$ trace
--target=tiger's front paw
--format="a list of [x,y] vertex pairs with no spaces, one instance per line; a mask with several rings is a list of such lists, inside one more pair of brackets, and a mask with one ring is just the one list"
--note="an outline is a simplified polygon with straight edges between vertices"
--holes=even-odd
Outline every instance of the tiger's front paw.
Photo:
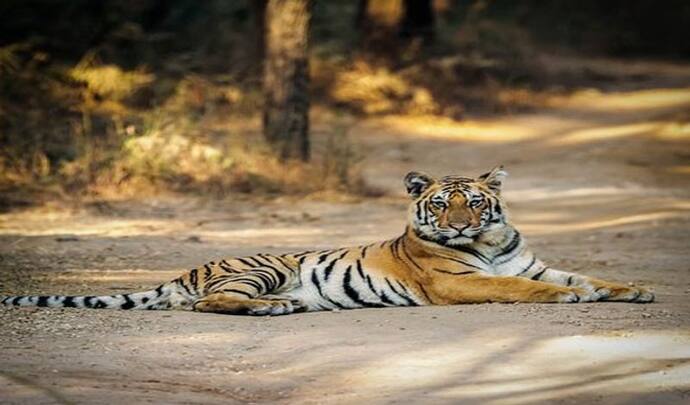
[[286,315],[301,310],[303,304],[298,300],[284,300],[277,299],[273,300],[255,300],[247,307],[247,314],[252,315]]
[[629,302],[638,303],[648,303],[653,302],[655,297],[654,293],[644,288],[636,287],[631,287],[619,292],[608,300]]
[[569,292],[563,293],[559,302],[564,303],[592,302],[598,301],[604,299],[605,299],[605,295],[600,292],[594,291],[590,291],[585,289],[579,288],[571,288]]
[[634,302],[643,303],[649,303],[653,302],[655,298],[655,294],[651,291],[643,288],[639,288],[640,293],[637,298]]
[[603,300],[610,301],[632,302],[637,303],[649,303],[654,301],[655,297],[654,293],[644,288],[638,287],[631,287],[616,285],[596,288],[594,291],[603,295]]

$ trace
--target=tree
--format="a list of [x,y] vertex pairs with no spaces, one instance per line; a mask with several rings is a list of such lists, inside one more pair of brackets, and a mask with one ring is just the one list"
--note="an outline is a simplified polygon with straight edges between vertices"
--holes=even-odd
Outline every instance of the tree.
[[308,160],[310,155],[309,128],[309,95],[308,90],[309,80],[307,47],[308,43],[308,34],[311,5],[309,0],[269,0],[265,10],[264,101],[263,123],[264,135],[282,160],[295,159]]

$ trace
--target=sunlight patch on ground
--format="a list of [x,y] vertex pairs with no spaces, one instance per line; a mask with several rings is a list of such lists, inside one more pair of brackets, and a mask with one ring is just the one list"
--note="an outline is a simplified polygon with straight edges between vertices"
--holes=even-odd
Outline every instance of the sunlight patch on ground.
[[346,372],[342,379],[363,389],[375,392],[403,390],[422,390],[431,398],[445,402],[473,400],[483,403],[518,404],[531,403],[581,394],[604,395],[632,393],[636,394],[673,389],[687,389],[690,385],[690,335],[676,332],[627,336],[576,336],[526,341],[517,337],[487,340],[476,337],[464,338],[461,345],[457,343],[443,344],[433,348],[393,355],[371,366]]
[[[410,116],[399,116],[391,115],[375,120],[386,127],[400,133],[431,139],[463,141],[482,143],[503,143],[529,140],[560,133],[567,118],[562,116],[557,123],[542,122],[534,123],[539,118],[529,115],[520,115],[506,119],[457,121],[450,118],[430,115]],[[662,110],[670,110],[685,107],[690,108],[690,87],[680,89],[657,89],[612,93],[604,93],[594,90],[583,90],[567,96],[555,96],[546,103],[549,107],[584,109],[599,112],[624,112],[645,111],[657,114]],[[588,129],[578,129],[566,135],[553,138],[553,143],[566,145],[608,139],[615,139],[651,133],[660,139],[678,140],[690,138],[690,128],[687,123],[656,120],[623,125],[604,126]],[[568,122],[569,129],[581,125],[578,121]]]
[[316,236],[322,235],[326,232],[317,226],[299,227],[277,227],[273,224],[262,227],[220,230],[208,230],[186,221],[170,219],[151,220],[143,219],[134,219],[130,220],[116,219],[91,220],[82,222],[68,214],[58,219],[47,219],[43,212],[27,212],[13,216],[5,216],[0,223],[0,235],[19,235],[29,237],[71,235],[85,237],[95,236],[104,237],[128,237],[141,235],[154,236],[166,236],[185,237],[191,235],[208,240],[225,241],[238,241],[255,244],[257,240],[282,240],[287,239],[293,242],[303,240],[307,241]]
[[624,92],[603,93],[599,91],[591,89],[579,91],[567,97],[555,97],[548,103],[552,107],[563,107],[577,108],[589,110],[608,111],[616,112],[625,111],[648,110],[666,108],[679,107],[690,103],[690,88],[677,88],[673,89],[654,89]]
[[[70,216],[66,214],[58,220],[43,220],[44,214],[40,212],[26,213],[13,217],[11,221],[6,216],[0,224],[0,235],[20,234],[26,236],[42,236],[63,235],[67,234],[81,236],[103,236],[116,237],[140,235],[163,235],[173,231],[182,230],[190,226],[184,222],[170,219],[160,220],[149,220],[141,219],[133,220],[111,219],[100,221],[92,221],[88,223],[70,222]],[[30,226],[24,221],[34,222]]]
[[658,130],[662,124],[655,122],[645,122],[643,123],[587,129],[573,131],[564,136],[552,140],[551,142],[561,145],[565,145],[604,140],[615,139],[649,133]]
[[[668,122],[661,128],[657,134],[659,138],[669,140],[686,140],[690,139],[690,122],[684,121],[686,122]],[[690,107],[688,110],[690,111]]]
[[[595,220],[585,221],[581,218],[573,219],[577,221],[573,223],[541,223],[539,222],[521,221],[519,228],[525,232],[534,235],[539,235],[558,234],[598,229],[657,222],[663,220],[675,218],[689,218],[690,214],[676,211],[664,211],[658,212],[620,216],[616,216],[612,218],[604,218]],[[541,219],[548,220],[548,217],[542,219],[536,215],[531,218],[534,221]]]
[[520,365],[514,368],[498,367],[489,369],[482,377],[489,382],[479,381],[461,388],[450,388],[441,395],[450,398],[497,396],[490,403],[515,404],[530,403],[590,392],[602,394],[625,393],[637,394],[665,389],[690,388],[690,335],[642,335],[623,339],[615,337],[579,336],[551,339],[544,342],[518,356]]
[[429,116],[390,116],[382,119],[382,123],[394,130],[417,135],[432,139],[469,141],[487,143],[503,143],[531,139],[539,136],[541,132],[533,128],[526,126],[512,125],[508,122],[493,121],[489,122],[473,121],[456,121],[445,117]]
[[50,282],[61,281],[82,283],[89,282],[125,282],[129,284],[159,282],[170,280],[180,275],[180,271],[130,269],[120,270],[112,270],[75,269],[59,273],[51,273],[49,276]]
[[690,165],[682,165],[680,166],[674,166],[667,169],[670,172],[680,174],[690,174]]
[[505,194],[508,200],[521,201],[529,201],[552,200],[562,198],[569,198],[586,197],[590,198],[596,196],[614,196],[619,197],[625,195],[639,195],[642,193],[649,193],[649,189],[645,189],[637,187],[628,187],[624,188],[616,187],[607,187],[576,187],[564,189],[546,188],[523,188],[519,190],[507,190]]

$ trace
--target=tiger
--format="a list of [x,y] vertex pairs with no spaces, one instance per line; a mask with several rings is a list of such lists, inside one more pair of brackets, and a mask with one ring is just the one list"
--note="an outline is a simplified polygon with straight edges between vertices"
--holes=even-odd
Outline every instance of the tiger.
[[224,314],[247,315],[282,315],[298,312],[383,307],[501,303],[575,303],[605,301],[648,303],[654,301],[654,293],[644,288],[604,280],[549,267],[529,249],[524,237],[510,222],[506,203],[500,192],[507,173],[501,165],[475,178],[452,175],[437,179],[424,173],[410,172],[403,179],[410,200],[405,231],[396,238],[360,246],[279,254],[262,254],[211,261],[149,291],[103,296],[14,296],[1,298],[4,306],[20,306],[162,310],[175,309]]

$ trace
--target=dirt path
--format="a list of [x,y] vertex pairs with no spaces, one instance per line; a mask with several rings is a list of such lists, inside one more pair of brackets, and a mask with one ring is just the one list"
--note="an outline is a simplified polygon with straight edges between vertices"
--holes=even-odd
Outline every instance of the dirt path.
[[657,291],[658,302],[652,304],[506,305],[382,309],[303,314],[271,318],[251,318],[177,312],[136,312],[16,309],[0,309],[0,403],[81,403],[108,402],[212,403],[257,402],[312,403],[532,403],[536,401],[604,403],[687,403],[690,399],[690,225],[690,79],[683,86],[611,93],[585,92],[552,101],[549,110],[488,121],[474,120],[462,124],[397,118],[362,123],[353,129],[354,139],[370,152],[364,168],[372,184],[390,190],[390,197],[347,204],[282,200],[259,204],[249,201],[220,202],[182,199],[98,204],[73,210],[42,208],[0,214],[0,293],[111,293],[149,287],[188,267],[222,256],[357,244],[394,236],[403,229],[406,202],[400,180],[407,170],[416,169],[439,175],[448,173],[475,174],[503,162],[510,172],[506,193],[515,220],[535,250],[554,265],[592,275],[648,286]]

